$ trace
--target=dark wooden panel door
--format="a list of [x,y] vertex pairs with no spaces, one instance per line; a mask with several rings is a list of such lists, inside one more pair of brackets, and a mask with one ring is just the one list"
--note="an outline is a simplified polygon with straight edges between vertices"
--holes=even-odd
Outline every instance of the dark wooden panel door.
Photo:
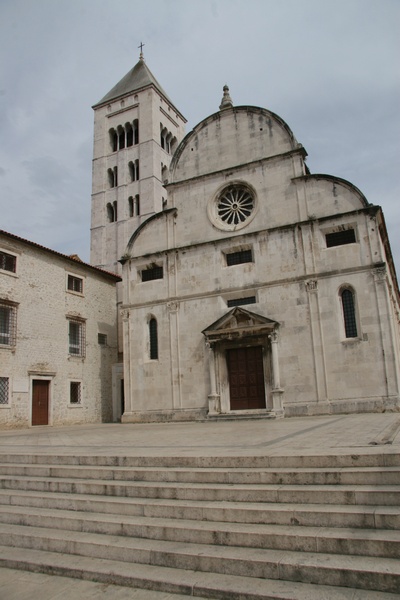
[[261,346],[254,347],[231,349],[227,351],[227,360],[230,394],[230,404],[231,410],[240,410],[259,409],[266,408],[265,393],[264,371],[263,366],[263,350]]
[[32,399],[32,425],[48,425],[49,418],[48,414],[49,410],[49,386],[50,382],[45,380],[33,380]]

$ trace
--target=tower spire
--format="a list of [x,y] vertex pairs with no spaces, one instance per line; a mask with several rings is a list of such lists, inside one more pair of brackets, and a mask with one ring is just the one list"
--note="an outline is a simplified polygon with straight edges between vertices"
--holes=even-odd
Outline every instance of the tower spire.
[[140,60],[144,60],[143,49],[143,47],[145,44],[141,42],[139,46],[137,47],[140,48],[140,54],[139,58]]

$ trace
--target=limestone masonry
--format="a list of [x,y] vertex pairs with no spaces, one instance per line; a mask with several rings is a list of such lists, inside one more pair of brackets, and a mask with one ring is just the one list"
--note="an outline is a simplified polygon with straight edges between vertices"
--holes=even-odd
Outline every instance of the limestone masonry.
[[399,290],[382,209],[368,202],[360,190],[349,182],[330,175],[311,174],[306,164],[306,152],[283,119],[265,108],[234,105],[226,85],[218,111],[203,120],[185,137],[186,120],[149,70],[142,55],[131,71],[94,106],[94,135],[91,231],[91,266],[3,232],[0,238],[0,414],[1,426],[117,421],[128,422],[266,417],[399,410],[400,313]]

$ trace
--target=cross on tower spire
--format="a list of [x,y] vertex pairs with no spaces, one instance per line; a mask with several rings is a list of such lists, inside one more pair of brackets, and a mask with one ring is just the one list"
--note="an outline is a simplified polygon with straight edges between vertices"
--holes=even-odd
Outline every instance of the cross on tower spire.
[[140,48],[140,60],[143,60],[144,59],[143,52],[143,47],[145,44],[141,42],[139,46],[137,47]]

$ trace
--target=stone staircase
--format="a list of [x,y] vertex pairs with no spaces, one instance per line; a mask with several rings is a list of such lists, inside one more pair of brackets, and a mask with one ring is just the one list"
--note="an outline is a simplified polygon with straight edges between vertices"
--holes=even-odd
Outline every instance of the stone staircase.
[[285,600],[388,600],[400,597],[400,454],[377,453],[368,455],[281,457],[119,457],[93,456],[3,455],[0,460],[0,566],[61,575],[197,597],[236,600],[276,599]]

